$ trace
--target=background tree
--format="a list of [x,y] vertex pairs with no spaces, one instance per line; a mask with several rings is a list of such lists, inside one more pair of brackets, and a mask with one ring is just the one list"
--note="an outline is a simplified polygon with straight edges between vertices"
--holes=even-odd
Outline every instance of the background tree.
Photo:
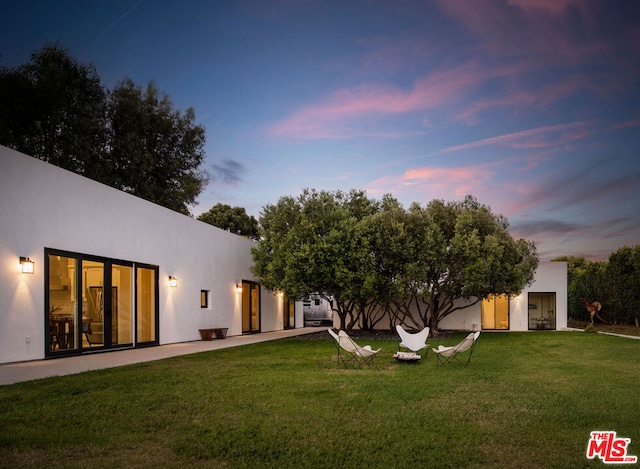
[[[584,276],[589,264],[585,257],[567,256],[562,256],[552,259],[552,261],[563,261],[567,263],[568,314],[568,318],[578,320],[588,320],[588,314],[583,304],[578,300],[582,297],[589,298],[593,296],[593,292],[589,287],[584,284]],[[595,301],[592,297],[590,301]]]
[[203,128],[195,123],[195,111],[190,107],[183,113],[175,110],[167,95],[161,95],[152,82],[143,90],[128,79],[123,80],[110,93],[103,87],[93,65],[80,64],[58,43],[33,53],[30,62],[12,69],[0,67],[0,143],[9,147],[185,214],[203,189],[207,181],[207,173],[199,168],[204,158],[205,133]]
[[203,127],[195,124],[195,111],[190,107],[183,114],[176,110],[166,94],[161,96],[155,85],[149,82],[145,91],[128,78],[117,84],[110,96],[108,116],[110,124],[109,134],[110,150],[109,167],[115,187],[182,213],[189,214],[188,206],[194,203],[208,181],[207,173],[199,168],[204,158],[205,131]]
[[570,319],[581,321],[589,321],[589,315],[584,305],[579,300],[583,297],[592,302],[597,301],[601,303],[602,307],[598,314],[603,320],[616,324],[626,324],[638,326],[640,312],[640,245],[633,247],[623,247],[610,255],[608,261],[589,261],[582,257],[558,257],[553,261],[566,261],[568,265],[568,314]]
[[633,247],[625,247],[621,248],[610,256],[607,268],[607,284],[612,287],[611,295],[612,299],[606,303],[611,307],[612,318],[611,319],[613,323],[633,324],[637,327],[639,326],[640,310],[640,245]]
[[253,216],[249,216],[244,208],[240,207],[232,207],[226,204],[218,203],[208,211],[198,216],[198,220],[242,236],[257,240],[259,239],[259,227],[258,222]]
[[32,53],[30,62],[14,69],[0,68],[0,143],[14,149],[77,173],[105,182],[99,169],[105,157],[107,96],[93,65],[80,64],[70,56],[67,50],[56,44],[45,46],[42,50]]

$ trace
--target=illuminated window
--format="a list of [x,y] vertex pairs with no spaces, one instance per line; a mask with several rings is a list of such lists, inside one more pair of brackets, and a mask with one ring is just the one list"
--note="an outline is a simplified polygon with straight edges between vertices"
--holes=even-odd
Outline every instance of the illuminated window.
[[209,299],[210,295],[210,291],[208,290],[201,290],[200,298],[201,308],[204,309],[209,309],[209,303],[210,303]]

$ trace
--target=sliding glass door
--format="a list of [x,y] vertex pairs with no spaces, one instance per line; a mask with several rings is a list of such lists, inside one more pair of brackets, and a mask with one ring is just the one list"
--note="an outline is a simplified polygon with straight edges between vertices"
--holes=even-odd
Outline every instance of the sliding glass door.
[[253,333],[260,332],[260,286],[256,283],[248,281],[242,281],[242,333]]
[[530,292],[528,295],[528,324],[530,330],[538,330],[542,329],[547,330],[554,330],[556,327],[556,293],[538,293]]
[[499,329],[509,329],[509,297],[506,295],[492,295],[482,301],[482,329],[496,330]]
[[46,355],[51,356],[82,353],[91,350],[143,345],[153,345],[158,343],[158,267],[92,256],[46,249],[47,266],[46,287],[47,294],[45,299],[46,315],[45,327],[47,338]]
[[295,301],[290,299],[285,295],[283,295],[283,329],[291,329],[295,328]]

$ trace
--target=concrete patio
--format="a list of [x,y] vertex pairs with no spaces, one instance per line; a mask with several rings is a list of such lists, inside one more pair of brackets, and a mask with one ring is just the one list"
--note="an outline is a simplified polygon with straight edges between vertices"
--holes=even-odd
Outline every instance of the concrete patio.
[[304,328],[237,336],[229,336],[225,339],[216,339],[209,341],[197,341],[164,345],[153,347],[104,352],[70,357],[5,364],[0,365],[0,385],[6,385],[15,383],[40,379],[53,376],[63,376],[93,370],[103,369],[157,360],[183,355],[235,347],[303,335],[325,330],[323,327],[306,327]]

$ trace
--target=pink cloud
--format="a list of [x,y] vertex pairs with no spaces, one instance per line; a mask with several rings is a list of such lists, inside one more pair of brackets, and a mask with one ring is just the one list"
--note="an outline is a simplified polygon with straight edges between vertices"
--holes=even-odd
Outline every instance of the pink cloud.
[[357,131],[349,130],[348,121],[357,118],[380,115],[401,114],[417,111],[437,108],[452,101],[457,101],[464,97],[468,91],[484,81],[487,74],[481,70],[472,62],[455,68],[439,71],[419,79],[409,91],[391,85],[365,84],[349,89],[343,89],[336,92],[324,102],[298,110],[288,117],[272,126],[270,133],[275,136],[303,139],[332,138],[345,138]]
[[456,116],[456,120],[467,122],[469,124],[475,124],[477,120],[476,115],[485,111],[497,108],[512,108],[510,107],[524,108],[532,106],[539,99],[532,94],[525,92],[519,92],[504,97],[496,98],[481,99],[474,102],[468,107]]
[[[404,90],[392,85],[366,84],[347,89],[338,90],[323,102],[303,108],[294,112],[287,118],[271,126],[269,132],[272,136],[299,139],[339,139],[357,136],[376,136],[386,138],[394,135],[365,128],[368,119],[373,119],[377,116],[406,114],[407,113],[445,108],[464,100],[472,92],[492,78],[513,76],[531,69],[533,63],[525,61],[490,68],[481,66],[473,60],[456,67],[436,71],[417,80],[410,90]],[[421,118],[422,123],[429,121]]]
[[640,119],[635,119],[637,120],[632,120],[624,122],[623,123],[614,125],[611,129],[612,130],[635,127],[640,126]]
[[541,127],[488,138],[465,144],[448,147],[437,153],[448,153],[492,145],[507,146],[516,148],[545,147],[553,146],[562,144],[568,141],[583,137],[591,134],[581,133],[563,133],[562,137],[552,140],[542,140],[541,136],[574,129],[583,129],[591,124],[587,122],[574,122],[576,123],[563,124],[552,126],[545,126]]
[[466,167],[448,168],[427,166],[409,169],[399,176],[395,177],[386,176],[373,181],[366,190],[373,195],[381,195],[385,193],[392,193],[400,198],[409,194],[413,194],[413,200],[422,201],[428,201],[436,198],[449,200],[460,199],[466,195],[481,192],[490,182],[495,172],[488,163],[487,165],[475,165]]

